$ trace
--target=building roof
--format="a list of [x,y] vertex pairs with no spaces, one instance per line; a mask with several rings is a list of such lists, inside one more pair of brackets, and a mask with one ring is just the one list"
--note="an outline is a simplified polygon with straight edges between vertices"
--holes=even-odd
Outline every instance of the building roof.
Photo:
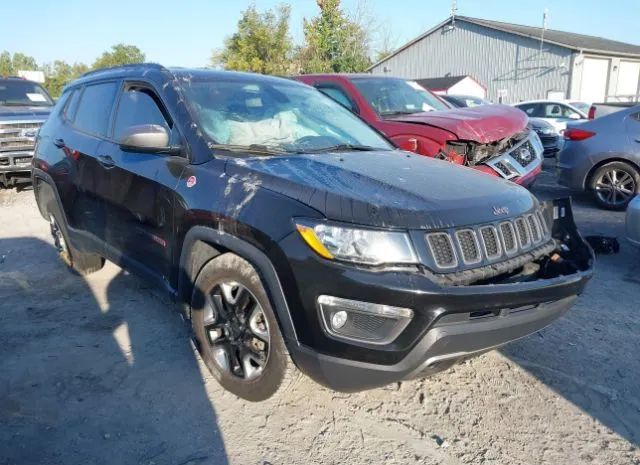
[[[631,44],[598,37],[549,29],[544,29],[544,41],[578,51],[608,55],[625,56],[640,58],[640,45]],[[531,38],[537,40],[541,39],[543,29],[539,27],[528,26],[464,16],[455,16],[455,21],[462,21],[517,35]],[[369,70],[377,66],[446,25],[451,23],[454,18],[450,17],[443,21],[416,38],[408,42],[387,56],[372,65]]]
[[447,76],[443,77],[433,78],[415,79],[419,84],[424,87],[431,90],[444,90],[450,88],[467,77],[465,74],[460,76]]
[[[607,54],[619,54],[640,56],[640,45],[636,45],[607,39],[599,37],[580,34],[549,29],[544,29],[544,38],[545,42],[549,42],[579,51],[586,51]],[[455,20],[461,20],[499,30],[533,38],[539,41],[542,35],[542,28],[481,19],[462,16],[457,16]]]

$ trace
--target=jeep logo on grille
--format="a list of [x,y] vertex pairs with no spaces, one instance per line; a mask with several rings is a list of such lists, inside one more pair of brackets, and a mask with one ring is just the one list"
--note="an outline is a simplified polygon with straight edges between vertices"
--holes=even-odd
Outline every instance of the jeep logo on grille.
[[21,134],[22,137],[33,139],[35,138],[37,133],[37,129],[34,129],[30,128],[28,129],[22,129]]
[[493,212],[494,216],[498,216],[507,215],[509,214],[509,210],[508,207],[505,206],[501,207],[494,206],[493,208]]

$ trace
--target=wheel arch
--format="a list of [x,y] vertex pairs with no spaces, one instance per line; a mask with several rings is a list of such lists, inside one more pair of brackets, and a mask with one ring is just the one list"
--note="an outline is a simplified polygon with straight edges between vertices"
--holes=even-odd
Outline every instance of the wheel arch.
[[277,273],[271,261],[266,254],[250,243],[230,234],[205,226],[194,226],[186,233],[180,256],[178,283],[178,295],[180,300],[185,303],[190,312],[190,304],[195,282],[204,266],[212,259],[224,253],[229,252],[233,253],[248,261],[258,272],[274,310],[281,332],[286,343],[297,343],[297,338],[286,299]]

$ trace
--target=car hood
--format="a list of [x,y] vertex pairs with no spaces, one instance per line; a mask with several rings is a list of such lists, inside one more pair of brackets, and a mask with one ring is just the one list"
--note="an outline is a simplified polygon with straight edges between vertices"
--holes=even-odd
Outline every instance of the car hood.
[[453,110],[426,112],[387,118],[387,120],[434,126],[448,131],[456,135],[460,139],[484,144],[494,142],[511,136],[525,129],[528,119],[527,115],[519,109],[504,105],[487,105],[475,107],[451,109]]
[[0,120],[11,119],[34,119],[43,120],[48,117],[53,107],[25,106],[8,106],[0,105]]
[[226,175],[245,186],[266,188],[297,200],[313,208],[332,220],[364,225],[413,229],[431,229],[476,224],[495,220],[494,211],[510,212],[504,216],[518,215],[533,208],[537,201],[526,189],[473,169],[422,156],[399,151],[312,154],[255,158],[230,158],[225,166]]

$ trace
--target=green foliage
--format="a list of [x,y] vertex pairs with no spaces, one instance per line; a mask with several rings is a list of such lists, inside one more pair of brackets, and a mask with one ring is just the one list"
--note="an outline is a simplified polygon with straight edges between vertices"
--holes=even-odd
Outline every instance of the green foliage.
[[51,95],[55,97],[59,97],[65,85],[74,80],[89,70],[88,66],[82,63],[75,63],[72,65],[60,60],[56,60],[53,64],[48,64],[42,67],[46,77],[44,86]]
[[3,51],[0,55],[0,76],[18,75],[18,71],[33,71],[39,69],[35,58],[26,55],[22,53],[15,53],[12,55],[7,51]]
[[320,10],[320,14],[309,21],[305,19],[303,26],[305,41],[300,53],[301,68],[304,73],[330,72],[361,72],[366,70],[371,63],[369,56],[369,34],[365,27],[347,16],[340,7],[340,0],[317,0]]
[[126,64],[141,63],[145,61],[145,55],[137,46],[124,44],[120,43],[111,47],[111,51],[106,51],[98,58],[97,58],[92,67],[94,69],[117,66]]
[[237,32],[225,40],[223,49],[213,54],[211,61],[213,65],[222,64],[226,69],[261,73],[266,74],[285,74],[291,71],[293,44],[289,31],[290,5],[280,5],[274,10],[269,10],[263,13],[257,11],[255,5],[251,5],[243,13],[241,18],[238,22]]

